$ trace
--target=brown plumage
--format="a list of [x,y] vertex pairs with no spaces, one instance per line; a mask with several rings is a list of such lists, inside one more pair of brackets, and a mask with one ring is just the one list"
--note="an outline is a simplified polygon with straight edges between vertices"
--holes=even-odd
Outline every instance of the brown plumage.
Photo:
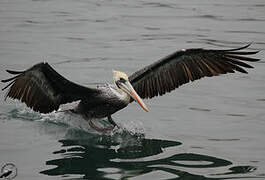
[[236,49],[220,50],[192,49],[178,51],[149,65],[129,76],[129,80],[137,93],[142,98],[152,98],[159,95],[162,95],[173,90],[186,83],[205,77],[217,76],[222,74],[231,73],[238,71],[242,73],[248,73],[244,68],[254,68],[245,62],[252,62],[259,61],[259,59],[251,58],[243,55],[250,55],[255,54],[259,51],[239,51],[251,46],[249,45]]
[[48,113],[58,109],[61,104],[69,103],[75,101],[85,99],[98,93],[97,89],[93,89],[76,84],[68,80],[55,71],[48,63],[39,63],[25,71],[15,71],[7,70],[7,72],[17,76],[1,81],[5,83],[8,82],[10,83],[1,90],[4,90],[9,87],[10,87],[6,95],[5,99],[8,97],[22,101],[20,102],[25,102],[27,106],[31,108],[35,111],[43,113]]
[[[37,64],[25,71],[13,71],[7,70],[8,73],[15,75],[14,77],[1,81],[9,84],[3,88],[3,90],[9,88],[6,96],[26,103],[26,105],[36,111],[43,113],[48,113],[58,109],[61,104],[69,103],[75,101],[79,101],[77,110],[89,117],[106,117],[127,106],[129,102],[134,100],[139,103],[144,110],[149,111],[141,98],[151,98],[160,95],[160,96],[177,88],[183,84],[205,77],[217,76],[221,74],[232,73],[236,71],[247,73],[244,68],[253,68],[245,62],[254,62],[260,60],[245,56],[255,54],[259,51],[240,51],[250,46],[248,45],[243,47],[235,49],[221,50],[191,49],[178,51],[132,74],[129,78],[123,73],[114,74],[114,85],[101,88],[91,88],[82,86],[74,83],[68,80],[55,71],[48,63],[41,63]],[[119,74],[124,74],[123,77]]]

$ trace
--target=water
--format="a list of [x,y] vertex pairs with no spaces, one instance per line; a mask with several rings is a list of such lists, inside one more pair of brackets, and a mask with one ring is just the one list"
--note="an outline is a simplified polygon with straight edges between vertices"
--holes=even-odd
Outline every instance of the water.
[[17,166],[18,172],[16,179],[24,180],[49,179],[211,179],[265,179],[265,173],[265,90],[264,58],[265,40],[265,4],[263,0],[217,1],[206,0],[196,1],[114,1],[56,0],[0,0],[0,79],[8,78],[5,69],[23,70],[40,61],[47,61],[60,73],[73,81],[83,84],[112,82],[112,69],[123,71],[129,74],[154,61],[173,52],[177,49],[202,47],[207,48],[221,48],[238,47],[253,41],[250,50],[262,50],[255,56],[264,60],[253,64],[256,68],[250,70],[248,74],[236,74],[204,79],[184,86],[165,96],[145,101],[151,112],[147,113],[141,110],[134,102],[125,109],[113,115],[113,119],[122,127],[109,134],[102,135],[91,130],[86,123],[79,118],[59,113],[52,113],[48,115],[41,115],[33,112],[17,102],[9,100],[4,102],[4,91],[0,95],[0,166],[10,161]]

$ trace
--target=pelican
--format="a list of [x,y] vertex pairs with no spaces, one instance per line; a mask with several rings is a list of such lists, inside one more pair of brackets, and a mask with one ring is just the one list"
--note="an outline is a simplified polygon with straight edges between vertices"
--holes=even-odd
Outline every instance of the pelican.
[[[91,127],[99,131],[109,130],[117,126],[111,117],[112,114],[124,108],[129,104],[134,101],[138,103],[142,109],[148,112],[149,110],[142,99],[152,98],[157,96],[161,96],[173,90],[186,83],[205,77],[210,77],[228,73],[233,73],[236,71],[243,73],[248,73],[244,68],[254,68],[245,62],[255,62],[261,60],[246,56],[258,53],[258,51],[242,51],[250,46],[250,43],[246,46],[234,49],[227,49],[223,50],[215,49],[201,49],[203,48],[180,50],[175,52],[143,68],[128,76],[123,72],[117,71],[113,71],[114,84],[105,84],[95,88],[82,86],[68,80],[58,73],[46,62],[39,63],[24,71],[5,70],[14,76],[8,79],[2,80],[3,83],[8,83],[2,90],[9,88],[4,99],[8,98],[17,99],[24,103],[33,110],[42,113],[49,113],[53,111],[57,111],[66,104],[70,103],[69,107],[61,109],[66,111],[70,111],[74,113],[81,114],[89,123]],[[111,125],[107,128],[99,128],[92,123],[91,118],[107,118]]]

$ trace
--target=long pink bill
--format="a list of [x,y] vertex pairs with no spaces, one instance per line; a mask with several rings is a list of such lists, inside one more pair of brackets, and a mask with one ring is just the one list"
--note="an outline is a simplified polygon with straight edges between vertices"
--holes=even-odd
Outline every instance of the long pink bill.
[[127,80],[126,82],[121,84],[121,88],[133,98],[146,112],[149,112],[149,110],[143,101],[136,92],[132,86]]

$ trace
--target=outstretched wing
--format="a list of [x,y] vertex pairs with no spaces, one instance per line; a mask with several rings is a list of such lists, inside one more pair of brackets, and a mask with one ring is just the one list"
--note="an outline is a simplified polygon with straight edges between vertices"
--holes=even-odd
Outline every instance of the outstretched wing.
[[48,113],[58,109],[60,105],[78,100],[81,100],[86,98],[90,98],[94,95],[96,95],[100,92],[96,89],[93,89],[78,85],[68,80],[55,71],[48,63],[39,63],[25,71],[15,71],[7,70],[8,73],[15,75],[14,77],[1,81],[5,83],[8,82],[10,83],[1,90],[4,90],[9,87],[10,87],[6,95],[6,99],[8,97],[19,100],[26,103],[26,105],[36,111],[43,113]]
[[181,50],[174,53],[162,59],[157,61],[150,65],[136,72],[129,77],[129,80],[134,88],[141,98],[151,98],[160,95],[160,96],[175,89],[184,84],[204,77],[218,76],[219,74],[233,73],[236,71],[243,73],[248,73],[244,68],[254,68],[245,62],[246,61],[252,62],[259,61],[258,59],[247,57],[244,55],[250,55],[255,54],[259,51],[238,51],[246,48],[250,46],[250,45],[235,49],[221,50],[193,49]]

